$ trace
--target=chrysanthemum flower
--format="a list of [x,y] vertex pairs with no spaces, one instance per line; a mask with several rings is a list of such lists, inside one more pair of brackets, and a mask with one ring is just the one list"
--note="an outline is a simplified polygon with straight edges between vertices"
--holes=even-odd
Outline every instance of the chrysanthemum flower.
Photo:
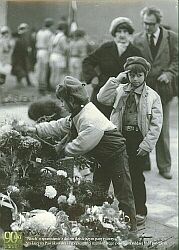
[[58,170],[57,173],[57,175],[62,176],[64,176],[66,179],[67,175],[67,172],[66,172],[62,170]]
[[57,191],[56,190],[53,186],[46,186],[45,192],[45,196],[51,199],[52,199],[57,195]]
[[62,203],[66,203],[67,201],[67,197],[64,195],[60,195],[58,199],[58,204]]
[[67,202],[70,206],[71,205],[76,203],[76,197],[72,194],[70,192],[69,197],[67,200]]

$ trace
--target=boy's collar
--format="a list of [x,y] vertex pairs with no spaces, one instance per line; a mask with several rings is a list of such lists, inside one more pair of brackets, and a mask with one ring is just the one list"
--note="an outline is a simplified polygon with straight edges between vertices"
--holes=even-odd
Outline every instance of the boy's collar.
[[[144,81],[141,85],[134,89],[134,92],[138,94],[141,94],[144,87],[145,84],[146,86],[146,84]],[[132,84],[130,83],[129,83],[123,87],[124,91],[126,92],[130,92],[133,88]]]
[[82,104],[74,109],[72,113],[71,111],[71,115],[70,118],[72,118],[76,116],[85,106],[88,102],[86,104]]

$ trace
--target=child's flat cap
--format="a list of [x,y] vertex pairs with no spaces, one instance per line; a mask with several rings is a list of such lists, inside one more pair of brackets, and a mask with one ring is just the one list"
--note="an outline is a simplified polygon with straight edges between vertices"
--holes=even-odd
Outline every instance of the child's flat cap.
[[85,103],[89,101],[89,96],[83,83],[79,81],[79,80],[75,78],[70,76],[66,76],[64,80],[64,83],[57,86],[56,92],[57,98],[63,97],[68,98],[70,96],[72,96],[76,98],[81,103]]
[[150,63],[145,59],[142,57],[135,56],[127,58],[126,63],[124,65],[124,69],[127,70],[130,65],[134,65],[137,64],[142,65],[145,69],[146,71],[150,71],[151,67]]

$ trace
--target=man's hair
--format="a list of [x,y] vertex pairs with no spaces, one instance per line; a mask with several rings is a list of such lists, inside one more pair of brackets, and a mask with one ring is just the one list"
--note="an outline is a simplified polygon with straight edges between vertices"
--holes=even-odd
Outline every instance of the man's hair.
[[154,15],[156,18],[157,23],[161,23],[161,22],[163,15],[161,11],[161,10],[156,7],[152,6],[153,7],[146,7],[142,9],[140,13],[140,14],[142,18],[145,14],[148,15]]
[[68,33],[68,23],[63,21],[60,21],[57,25],[57,29],[64,32],[65,35],[69,34]]
[[46,28],[50,28],[54,23],[54,20],[51,18],[46,18],[44,21],[44,25]]

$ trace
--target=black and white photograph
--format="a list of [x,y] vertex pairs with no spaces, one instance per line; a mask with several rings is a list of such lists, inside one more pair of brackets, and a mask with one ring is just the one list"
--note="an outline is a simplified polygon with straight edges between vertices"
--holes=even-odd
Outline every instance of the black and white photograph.
[[0,250],[114,250],[139,249],[178,250],[178,0],[172,0],[0,0]]

